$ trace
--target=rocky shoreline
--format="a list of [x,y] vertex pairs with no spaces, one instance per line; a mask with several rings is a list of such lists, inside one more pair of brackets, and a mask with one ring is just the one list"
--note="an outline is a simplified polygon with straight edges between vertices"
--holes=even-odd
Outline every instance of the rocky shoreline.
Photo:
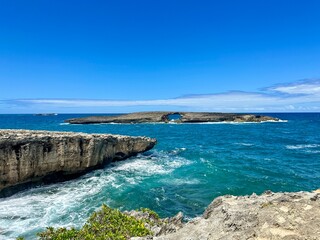
[[72,236],[67,239],[120,239],[143,240],[255,240],[275,240],[279,239],[288,240],[317,240],[320,236],[320,189],[313,192],[281,192],[275,193],[267,191],[259,196],[255,194],[244,196],[233,196],[229,195],[217,197],[207,208],[201,216],[193,219],[188,222],[183,222],[183,215],[180,211],[175,217],[160,219],[158,214],[149,209],[144,209],[121,212],[103,205],[99,211],[93,213],[86,223],[81,229],[53,228],[49,228],[44,232],[40,234],[41,240],[52,239],[62,239],[61,236]]
[[222,113],[198,112],[140,112],[136,113],[133,113],[114,116],[93,116],[81,118],[66,119],[65,122],[73,124],[88,124],[111,123],[166,123],[170,122],[179,123],[194,123],[217,122],[256,122],[277,121],[280,119],[267,116],[248,114]]
[[[154,234],[144,237],[131,237],[132,240],[187,240],[250,239],[290,239],[313,240],[320,239],[320,189],[312,192],[283,192],[276,193],[268,191],[260,195],[234,196],[229,195],[218,197],[207,207],[202,216],[198,217],[187,222],[183,222],[183,214],[179,213],[171,218],[162,219],[155,217],[155,214],[149,211],[132,211],[123,213],[138,219],[145,219],[146,227]],[[91,170],[102,167],[110,162],[122,160],[148,150],[156,144],[156,140],[145,137],[134,137],[105,134],[92,134],[65,132],[57,132],[22,130],[0,130],[0,197],[6,197],[33,184],[54,182],[74,178]]]
[[[151,229],[154,233],[154,236],[142,237],[133,237],[132,240],[187,240],[206,240],[255,239],[259,240],[276,239],[299,240],[313,240],[320,239],[320,189],[313,192],[283,192],[275,193],[268,191],[259,196],[255,194],[248,196],[235,196],[227,195],[216,198],[208,207],[202,216],[194,219],[186,223],[182,223],[182,217],[181,213],[172,218],[159,220]],[[141,217],[149,217],[142,213],[130,212],[129,215]],[[150,217],[153,222],[154,220]]]
[[143,152],[150,150],[156,143],[155,139],[144,137],[134,137],[105,134],[93,134],[62,132],[19,130],[0,130],[0,197],[4,197],[9,196],[34,184],[55,182],[72,179],[94,169],[101,168],[105,165],[113,161],[119,161]]

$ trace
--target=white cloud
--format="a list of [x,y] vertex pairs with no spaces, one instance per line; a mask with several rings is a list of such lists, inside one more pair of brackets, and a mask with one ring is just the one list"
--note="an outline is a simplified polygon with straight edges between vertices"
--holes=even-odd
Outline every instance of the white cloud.
[[285,85],[280,85],[269,88],[267,89],[270,90],[282,93],[291,94],[299,94],[316,95],[320,95],[320,80],[304,80]]
[[20,112],[22,108],[35,112],[123,112],[149,110],[171,110],[206,111],[235,112],[259,112],[286,111],[320,111],[320,80],[305,80],[289,84],[275,86],[267,88],[263,91],[259,92],[243,92],[237,91],[214,94],[194,95],[187,95],[182,97],[171,99],[141,100],[125,100],[121,101],[117,100],[97,100],[75,99],[23,99],[9,100],[5,101],[7,106],[16,107]]

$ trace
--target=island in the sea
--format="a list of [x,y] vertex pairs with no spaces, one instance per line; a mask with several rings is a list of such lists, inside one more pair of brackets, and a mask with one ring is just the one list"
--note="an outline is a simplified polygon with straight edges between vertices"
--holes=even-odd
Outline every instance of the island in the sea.
[[178,123],[196,123],[219,122],[256,122],[275,121],[279,121],[279,119],[274,117],[251,114],[227,113],[200,112],[171,112],[140,112],[134,113],[109,116],[94,116],[79,118],[68,119],[64,121],[72,124],[87,124],[110,123],[167,123],[171,122]]
[[56,116],[59,114],[55,113],[36,113],[38,114],[34,114],[34,116]]

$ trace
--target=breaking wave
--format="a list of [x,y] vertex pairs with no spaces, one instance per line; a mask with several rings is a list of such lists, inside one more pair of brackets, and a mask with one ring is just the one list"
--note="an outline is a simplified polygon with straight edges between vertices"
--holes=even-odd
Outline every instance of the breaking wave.
[[[185,165],[193,164],[192,162],[178,155],[186,149],[183,148],[168,151],[153,151],[149,153],[142,154],[124,161],[112,163],[104,169],[94,171],[78,179],[72,181],[44,186],[25,191],[8,198],[0,199],[0,239],[14,239],[20,235],[17,234],[29,233],[26,237],[32,239],[36,233],[44,229],[48,226],[59,227],[78,227],[83,225],[90,214],[92,212],[100,207],[102,203],[110,203],[113,201],[108,195],[115,192],[119,194],[132,186],[139,184],[144,180],[152,176],[168,174]],[[188,182],[181,179],[177,179],[175,184],[188,184]],[[193,180],[189,182],[191,184]]]

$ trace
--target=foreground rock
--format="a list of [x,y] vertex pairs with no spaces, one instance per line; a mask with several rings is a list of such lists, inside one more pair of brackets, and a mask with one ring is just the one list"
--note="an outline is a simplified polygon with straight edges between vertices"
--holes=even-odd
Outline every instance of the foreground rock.
[[156,143],[155,139],[143,137],[132,137],[116,135],[75,133],[65,132],[31,131],[24,130],[0,130],[0,197],[8,196],[21,189],[23,189],[32,183],[39,182],[49,183],[74,178],[93,169],[100,168],[113,161],[121,160],[151,149]]
[[176,229],[172,228],[175,232],[167,234],[166,231],[163,235],[160,231],[160,236],[139,238],[131,238],[135,239],[180,240],[210,240],[223,239],[227,240],[234,239],[261,239],[259,240],[268,239],[313,240],[320,239],[320,190],[313,192],[277,193],[267,192],[259,196],[255,195],[238,197],[234,196],[224,196],[216,198],[205,211],[202,217],[193,220],[180,227],[181,223],[177,224]]
[[64,122],[66,122],[74,124],[115,123],[166,123],[171,121],[178,123],[190,123],[213,122],[252,122],[275,121],[279,121],[279,119],[271,117],[258,115],[248,114],[221,113],[210,113],[206,112],[202,113],[198,112],[138,112],[140,113],[135,113],[113,116],[95,116],[80,118],[69,119]]

